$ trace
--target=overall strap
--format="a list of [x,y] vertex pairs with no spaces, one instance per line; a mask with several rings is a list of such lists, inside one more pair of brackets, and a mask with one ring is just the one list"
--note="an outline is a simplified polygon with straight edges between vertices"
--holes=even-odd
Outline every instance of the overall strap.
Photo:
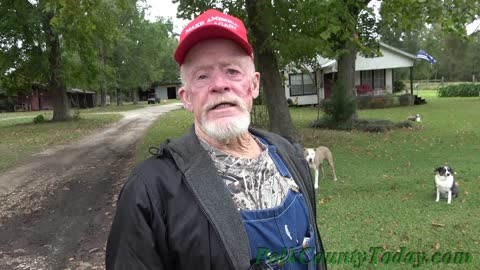
[[269,155],[270,157],[273,161],[278,170],[282,176],[288,178],[292,178],[292,177],[287,167],[278,154],[277,154],[275,146],[269,144],[266,140],[259,136],[254,135],[261,143],[267,146]]

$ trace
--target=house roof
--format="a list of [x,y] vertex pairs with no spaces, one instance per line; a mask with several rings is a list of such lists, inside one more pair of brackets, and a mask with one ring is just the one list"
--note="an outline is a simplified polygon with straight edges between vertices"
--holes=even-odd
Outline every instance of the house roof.
[[71,88],[73,89],[68,89],[67,92],[69,93],[78,94],[76,93],[87,94],[96,94],[96,92],[84,90],[76,88]]
[[416,59],[416,55],[414,55],[399,49],[382,42],[380,42],[380,46],[391,50],[406,57],[410,58],[414,60]]
[[[383,55],[376,57],[365,57],[359,54],[357,56],[355,66],[355,71],[368,70],[383,69],[396,68],[409,67],[413,66],[416,56],[400,49],[394,47],[380,41],[379,45]],[[337,61],[332,59],[324,58],[320,56],[316,58],[322,69],[325,73],[337,72]]]

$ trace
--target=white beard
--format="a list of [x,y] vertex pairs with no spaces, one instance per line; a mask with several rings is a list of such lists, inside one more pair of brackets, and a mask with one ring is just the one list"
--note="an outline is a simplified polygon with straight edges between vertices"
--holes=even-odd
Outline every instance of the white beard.
[[206,134],[210,137],[220,141],[226,141],[239,136],[247,132],[251,121],[249,112],[243,112],[239,118],[235,118],[228,122],[221,122],[221,123],[214,121],[207,121],[206,117],[202,117],[201,124]]

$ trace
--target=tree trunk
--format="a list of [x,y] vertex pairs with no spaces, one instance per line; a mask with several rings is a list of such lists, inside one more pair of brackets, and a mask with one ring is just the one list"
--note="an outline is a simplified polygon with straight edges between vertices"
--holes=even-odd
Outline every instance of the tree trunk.
[[[347,94],[353,98],[353,93],[355,86],[355,66],[357,51],[356,45],[352,42],[348,42],[345,46],[348,51],[340,56],[337,61],[338,73],[338,81],[343,82],[345,87],[348,89]],[[357,119],[358,115],[356,111],[352,116],[352,120]]]
[[121,96],[120,98],[121,93],[119,88],[116,88],[116,102],[117,106],[119,106],[123,105],[121,101]]
[[138,94],[138,90],[139,89],[135,88],[133,89],[132,90],[132,94],[133,104],[138,104],[139,97]]
[[262,1],[254,0],[246,0],[248,19],[250,26],[251,32],[253,36],[252,44],[254,49],[257,67],[262,76],[262,83],[265,94],[265,99],[269,115],[270,124],[269,127],[270,131],[281,135],[292,141],[297,141],[298,137],[297,133],[292,121],[288,108],[276,57],[274,52],[267,42],[272,33],[268,27],[269,23],[263,14],[271,14],[273,9],[271,2],[263,0]]
[[48,59],[50,72],[49,73],[48,87],[52,97],[53,108],[54,108],[52,121],[65,121],[71,118],[69,111],[69,102],[65,84],[61,68],[61,52],[59,36],[52,28],[51,21],[54,16],[53,11],[46,14],[43,26],[46,37],[46,42],[48,54]]
[[346,44],[347,53],[341,55],[338,59],[338,80],[344,82],[345,86],[349,89],[348,93],[353,96],[353,90],[355,86],[355,63],[356,59],[357,51],[356,47],[354,43],[348,42],[350,43]]
[[[101,105],[102,107],[106,106],[106,99],[107,91],[105,75],[104,70],[102,76],[101,96]],[[102,41],[100,41],[100,60],[102,67],[106,68],[105,67],[105,59],[104,46]]]

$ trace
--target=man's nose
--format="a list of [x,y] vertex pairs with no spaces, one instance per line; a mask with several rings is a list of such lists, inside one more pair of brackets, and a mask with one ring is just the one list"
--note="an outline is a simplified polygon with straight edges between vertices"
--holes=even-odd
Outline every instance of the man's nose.
[[214,72],[212,80],[211,90],[214,91],[226,91],[230,89],[229,85],[228,80],[222,72],[218,71],[219,72]]

